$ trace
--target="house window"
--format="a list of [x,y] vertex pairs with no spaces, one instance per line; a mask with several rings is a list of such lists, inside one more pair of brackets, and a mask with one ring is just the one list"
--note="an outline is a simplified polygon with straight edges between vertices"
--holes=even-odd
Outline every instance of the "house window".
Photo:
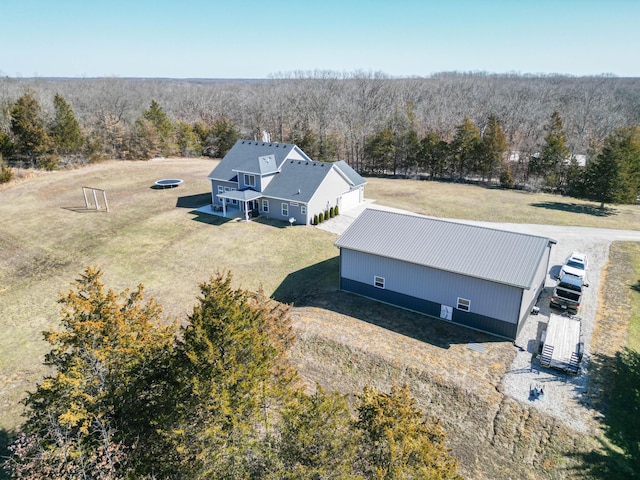
[[307,211],[306,210],[306,206],[304,205],[303,204],[300,208],[300,212],[302,215],[306,215]]
[[262,202],[262,208],[263,212],[268,213],[269,211],[269,202],[267,199],[263,199]]
[[374,286],[378,288],[384,289],[385,287],[385,278],[378,276],[374,276]]
[[[235,199],[233,199],[232,202],[233,205],[237,205],[238,203],[239,202]],[[232,187],[231,189],[232,191],[236,191],[237,189]]]
[[[224,187],[224,192],[228,192],[232,189],[229,187]],[[226,198],[225,201],[228,205],[230,203],[230,199],[228,198]]]
[[250,186],[255,187],[255,175],[245,174],[244,175],[244,183],[246,186]]
[[218,185],[217,188],[218,194],[220,194],[224,192],[224,187],[222,185]]
[[286,203],[282,203],[282,215],[284,216],[288,216],[288,204]]
[[470,300],[458,297],[457,300],[457,309],[468,312],[470,309]]

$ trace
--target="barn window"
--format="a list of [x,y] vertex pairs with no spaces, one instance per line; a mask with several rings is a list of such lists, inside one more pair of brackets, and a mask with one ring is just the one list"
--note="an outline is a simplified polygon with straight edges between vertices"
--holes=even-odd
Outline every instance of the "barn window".
[[374,276],[374,286],[378,288],[384,289],[385,287],[385,278],[378,276]]
[[457,309],[464,311],[469,311],[470,309],[470,300],[458,297],[457,302]]

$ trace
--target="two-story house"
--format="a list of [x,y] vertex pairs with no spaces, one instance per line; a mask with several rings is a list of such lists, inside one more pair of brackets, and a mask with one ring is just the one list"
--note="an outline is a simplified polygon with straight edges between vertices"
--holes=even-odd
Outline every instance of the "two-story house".
[[332,162],[318,162],[313,160],[294,144],[245,140],[238,140],[208,177],[211,183],[212,193],[212,208],[221,210],[226,217],[228,210],[243,211],[248,220],[250,212],[258,213],[263,216],[286,221],[294,219],[296,224],[310,224],[315,214],[320,214],[331,207],[338,206],[339,211],[349,210],[363,201],[365,180],[344,161]]

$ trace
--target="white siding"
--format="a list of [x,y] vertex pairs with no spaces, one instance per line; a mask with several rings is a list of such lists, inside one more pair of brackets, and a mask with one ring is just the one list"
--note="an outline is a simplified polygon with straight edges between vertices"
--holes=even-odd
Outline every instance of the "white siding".
[[334,170],[332,168],[315,192],[308,204],[308,212],[311,217],[316,214],[322,213],[329,207],[336,206],[338,197],[343,193],[349,190],[349,186],[343,177]]
[[362,186],[357,189],[343,194],[339,197],[338,204],[340,209],[340,213],[347,211],[356,207],[360,204]]

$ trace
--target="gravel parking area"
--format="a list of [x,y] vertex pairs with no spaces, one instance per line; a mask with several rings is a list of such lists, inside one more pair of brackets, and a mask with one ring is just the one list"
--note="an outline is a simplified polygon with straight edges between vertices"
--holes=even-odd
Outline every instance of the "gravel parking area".
[[[518,352],[512,364],[502,379],[500,388],[503,394],[542,411],[558,419],[576,431],[587,432],[592,427],[593,411],[586,400],[586,390],[591,350],[590,346],[598,303],[601,271],[607,261],[610,243],[614,241],[640,241],[640,231],[631,231],[576,227],[518,224],[503,224],[457,220],[462,222],[549,237],[557,241],[551,252],[550,268],[545,285],[545,290],[538,303],[540,313],[529,317],[515,343]],[[566,257],[572,251],[581,251],[589,257],[589,269],[587,275],[588,287],[578,316],[582,319],[582,333],[585,351],[579,374],[574,376],[552,369],[541,367],[538,358],[540,336],[548,321],[550,312],[549,299],[556,281],[555,277]],[[365,208],[388,209],[369,202],[322,224],[318,227],[340,235]],[[530,387],[542,384],[545,392],[544,398],[534,400],[530,395]],[[401,210],[388,208],[393,211]]]
[[[506,373],[502,381],[503,393],[517,400],[530,403],[536,408],[558,419],[575,430],[587,432],[592,425],[594,411],[590,407],[585,394],[588,380],[591,350],[591,340],[595,325],[596,313],[598,306],[601,272],[607,261],[610,243],[615,240],[640,241],[640,232],[574,227],[565,227],[534,225],[502,225],[509,230],[546,236],[555,239],[558,243],[552,249],[549,274],[545,286],[545,291],[538,303],[540,314],[529,317],[515,343],[519,350],[510,369]],[[585,347],[585,352],[579,374],[574,376],[552,369],[541,367],[538,358],[540,336],[548,321],[550,312],[549,301],[559,268],[571,251],[579,251],[588,255],[589,265],[587,280],[589,286],[586,291],[578,315],[582,321],[582,334]],[[546,397],[537,400],[529,397],[531,385],[543,385]]]

